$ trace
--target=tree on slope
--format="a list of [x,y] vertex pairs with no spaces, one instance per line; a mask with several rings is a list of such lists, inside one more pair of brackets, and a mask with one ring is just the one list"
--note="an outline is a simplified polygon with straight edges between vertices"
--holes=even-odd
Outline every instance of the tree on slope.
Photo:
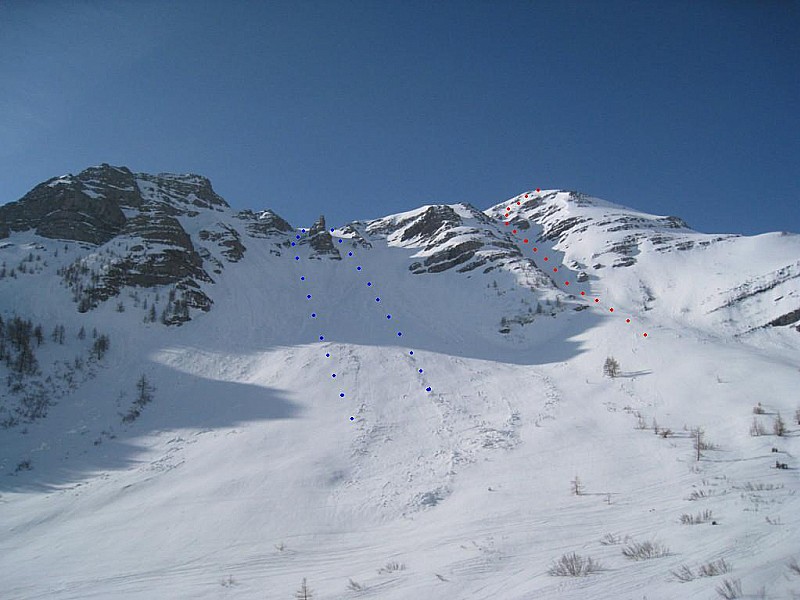
[[308,589],[306,578],[303,578],[301,586],[295,594],[295,599],[300,600],[312,600],[313,597],[312,592],[309,587]]
[[620,367],[618,362],[614,357],[608,356],[604,364],[603,373],[607,376],[613,378],[618,376],[620,372]]

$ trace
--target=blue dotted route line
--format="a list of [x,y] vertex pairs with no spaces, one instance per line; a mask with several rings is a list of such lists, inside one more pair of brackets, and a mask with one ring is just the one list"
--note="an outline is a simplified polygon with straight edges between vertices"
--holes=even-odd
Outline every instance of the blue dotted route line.
[[[291,241],[291,246],[295,247],[298,241],[302,239],[300,234],[295,234],[295,241]],[[319,316],[316,311],[310,313],[310,318],[315,319]],[[304,275],[300,275],[300,281],[305,283],[309,279]],[[306,293],[306,300],[312,300],[314,296],[310,293]],[[363,272],[363,267],[359,265],[355,267],[357,272]],[[321,333],[318,338],[320,342],[325,340],[324,333]],[[343,399],[346,395],[344,391],[339,391],[339,397]],[[373,288],[373,282],[368,280],[366,287]],[[391,313],[386,313],[386,319],[389,320],[393,319]],[[398,330],[396,333],[397,337],[403,337],[403,332]],[[424,369],[418,367],[417,371],[421,376],[424,372]],[[430,393],[433,389],[429,386],[425,386],[425,391]],[[299,262],[302,258],[295,254],[294,261]],[[350,250],[347,255],[350,258],[354,257],[354,253]],[[376,304],[381,302],[380,296],[375,296]],[[325,358],[331,358],[331,353],[326,351]],[[307,234],[307,229],[301,229],[301,234]],[[414,351],[409,349],[409,356],[414,356]],[[349,416],[350,422],[355,420],[355,416]],[[332,373],[331,378],[334,379],[337,377],[336,373]],[[344,239],[338,239],[338,244],[342,244]],[[330,228],[332,234],[336,228]]]

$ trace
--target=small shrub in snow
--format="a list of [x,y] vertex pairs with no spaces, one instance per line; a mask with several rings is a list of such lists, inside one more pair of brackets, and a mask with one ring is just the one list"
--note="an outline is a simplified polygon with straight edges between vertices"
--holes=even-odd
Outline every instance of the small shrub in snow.
[[19,462],[15,469],[15,472],[29,471],[33,469],[32,463],[28,458]]
[[751,436],[756,437],[766,435],[767,431],[763,424],[757,419],[759,418],[754,417],[752,423],[751,423],[749,432]]
[[556,561],[551,566],[548,570],[548,574],[552,576],[568,576],[573,577],[586,576],[590,574],[601,570],[602,566],[590,557],[585,558],[573,552],[573,553],[563,555]]
[[760,483],[746,482],[738,488],[748,492],[761,491],[770,491],[784,488],[783,484]]
[[670,571],[670,572],[678,581],[683,582],[688,582],[693,581],[697,577],[690,567],[686,565],[681,565],[678,569]]
[[640,415],[642,414],[638,412],[636,413],[637,419],[637,424],[636,428],[640,430],[644,430],[647,429],[647,425],[646,421],[642,415]]
[[361,584],[355,581],[351,578],[350,578],[348,582],[348,584],[347,588],[352,591],[358,591],[356,592],[364,591],[365,587]]
[[701,565],[694,571],[686,565],[681,565],[677,570],[671,571],[672,575],[681,582],[688,582],[700,577],[713,577],[728,573],[732,571],[732,566],[723,559],[709,562]]
[[697,489],[692,491],[692,492],[686,499],[690,501],[695,501],[703,499],[710,497],[714,494],[713,490],[709,489],[704,489],[700,488],[702,489]]
[[718,595],[726,600],[734,600],[742,597],[743,593],[740,579],[725,579],[720,585],[715,588]]
[[606,533],[604,537],[599,540],[602,545],[616,545],[621,543],[622,541],[621,537],[610,533]]
[[762,415],[760,414],[765,414],[765,411],[760,402],[758,404],[753,407],[753,414]]
[[576,475],[574,479],[570,482],[571,484],[571,493],[576,496],[582,494],[584,490],[583,484],[577,475]]
[[399,563],[395,561],[391,561],[386,563],[384,567],[378,569],[378,574],[383,574],[395,572],[405,570],[405,566],[403,563]]
[[226,578],[225,578],[221,581],[221,585],[224,587],[228,588],[232,587],[236,585],[236,582],[234,578],[230,575]]
[[657,542],[645,541],[647,542],[633,542],[622,548],[622,554],[626,557],[633,560],[646,560],[670,555],[669,548],[664,545]]
[[698,568],[698,575],[701,577],[713,577],[728,573],[732,571],[732,566],[723,559],[709,562],[703,565]]
[[793,558],[786,564],[791,575],[800,576],[800,563],[797,559]]
[[708,522],[712,520],[712,511],[708,510],[705,510],[695,515],[693,515],[686,513],[682,514],[680,518],[681,524],[689,524],[691,525],[704,523]]
[[795,414],[795,421],[799,426],[800,424],[800,408],[797,408]]

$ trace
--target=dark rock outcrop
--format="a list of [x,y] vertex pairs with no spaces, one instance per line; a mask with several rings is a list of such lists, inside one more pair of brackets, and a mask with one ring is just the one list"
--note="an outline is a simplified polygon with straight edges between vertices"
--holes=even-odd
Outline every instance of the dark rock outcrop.
[[243,210],[236,214],[236,218],[247,221],[246,228],[247,233],[252,237],[261,238],[266,238],[271,236],[289,233],[294,230],[291,225],[271,210],[266,210],[257,214],[250,210]]
[[472,258],[479,249],[483,248],[484,244],[480,241],[476,239],[472,239],[453,245],[426,258],[424,262],[427,272],[434,273],[441,272],[466,262]]
[[335,260],[342,260],[338,250],[334,247],[333,240],[329,232],[326,228],[325,218],[321,215],[308,231],[307,237],[301,239],[301,244],[308,244],[314,251],[310,258],[315,258],[328,257]]
[[192,214],[188,206],[217,210],[228,208],[227,203],[214,192],[209,179],[196,175],[160,175],[134,174],[128,168],[103,165],[87,168],[76,176],[70,175],[52,179],[37,186],[18,201],[0,206],[0,238],[3,231],[21,231],[34,230],[43,237],[84,242],[99,245],[107,242],[123,231],[127,220],[123,209],[153,210],[172,216]]
[[118,203],[89,193],[80,181],[76,179],[52,180],[37,186],[18,201],[0,206],[0,228],[13,231],[35,230],[38,235],[48,238],[86,242],[98,245],[107,242],[118,234],[126,224],[126,218]]
[[401,241],[404,242],[419,236],[426,238],[432,237],[444,227],[460,225],[462,221],[459,215],[449,206],[443,205],[429,207],[421,216],[416,218],[416,222],[405,229],[401,237]]
[[799,321],[800,321],[800,308],[792,311],[779,317],[768,323],[769,326],[784,326],[791,325]]
[[241,242],[241,238],[238,232],[232,227],[223,223],[218,223],[218,231],[200,230],[199,235],[200,239],[204,241],[210,240],[216,242],[222,249],[223,256],[230,262],[237,262],[243,258],[246,248]]
[[227,202],[213,190],[210,180],[202,176],[193,174],[181,175],[165,174],[153,175],[141,173],[136,175],[140,182],[139,187],[143,198],[150,206],[165,205],[169,208],[187,210],[189,206],[220,211],[229,208]]

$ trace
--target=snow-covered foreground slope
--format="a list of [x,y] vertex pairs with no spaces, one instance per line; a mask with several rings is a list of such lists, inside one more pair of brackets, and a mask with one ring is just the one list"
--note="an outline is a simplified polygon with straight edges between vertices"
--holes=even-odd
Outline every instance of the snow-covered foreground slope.
[[[342,260],[315,259],[310,247],[299,245],[275,256],[268,244],[248,243],[244,261],[226,267],[211,288],[214,308],[176,329],[142,321],[142,313],[104,305],[84,316],[74,311],[51,273],[0,282],[5,310],[66,323],[71,336],[85,322],[110,335],[112,349],[80,386],[59,400],[46,419],[1,432],[4,475],[0,484],[0,589],[4,598],[291,598],[304,577],[318,599],[714,598],[723,580],[740,580],[744,593],[782,599],[800,591],[800,579],[785,563],[800,556],[799,426],[792,418],[798,405],[800,334],[789,327],[756,328],[789,310],[773,306],[798,297],[790,266],[800,255],[798,237],[773,234],[756,238],[710,237],[676,226],[673,241],[627,240],[629,265],[613,268],[615,235],[602,227],[603,216],[626,209],[596,202],[581,207],[553,195],[549,216],[530,216],[529,229],[503,237],[504,204],[488,211],[489,223],[460,206],[461,228],[426,237],[423,209],[340,231]],[[551,563],[571,551],[598,561],[603,569],[586,577],[549,576]],[[137,420],[121,424],[142,373],[156,390]],[[459,265],[495,257],[471,271],[411,272],[462,259],[475,235],[489,241]],[[725,559],[731,572],[681,583],[671,572]],[[785,437],[748,435],[758,401],[766,414],[755,417],[770,431],[778,410],[790,429]],[[642,561],[624,557],[624,547],[654,541],[668,547],[667,555]],[[551,233],[548,220],[575,217],[596,219],[592,228]],[[52,255],[56,242],[14,233],[6,251],[24,253],[30,243],[43,244]],[[699,426],[712,446],[697,459],[690,430]],[[554,316],[527,311],[545,297],[560,305]],[[612,354],[621,365],[619,378],[603,377],[603,362]],[[770,288],[758,279],[789,265],[789,275]],[[697,248],[662,252],[656,246],[684,243],[694,237]],[[712,512],[704,524],[681,524],[681,516]],[[13,472],[20,457],[29,458],[34,469]],[[509,333],[497,333],[501,316],[510,317]],[[349,244],[357,230],[372,247]],[[406,236],[403,222],[423,224]],[[583,493],[570,492],[577,475]],[[536,271],[519,257],[535,257]],[[589,279],[578,288],[580,271]]]

